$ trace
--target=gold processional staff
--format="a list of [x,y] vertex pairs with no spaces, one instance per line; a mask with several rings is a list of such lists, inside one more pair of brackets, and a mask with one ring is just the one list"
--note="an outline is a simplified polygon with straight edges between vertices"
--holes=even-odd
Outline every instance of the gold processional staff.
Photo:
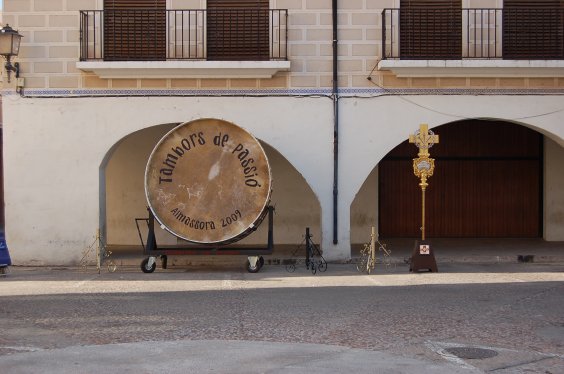
[[421,124],[419,129],[413,134],[409,136],[409,142],[414,144],[419,148],[418,158],[413,159],[413,169],[414,173],[420,180],[419,186],[421,187],[422,195],[422,222],[421,229],[422,241],[425,241],[425,192],[427,185],[428,187],[427,179],[432,176],[435,168],[434,159],[430,157],[429,149],[435,144],[439,143],[439,136],[430,131],[427,124]]

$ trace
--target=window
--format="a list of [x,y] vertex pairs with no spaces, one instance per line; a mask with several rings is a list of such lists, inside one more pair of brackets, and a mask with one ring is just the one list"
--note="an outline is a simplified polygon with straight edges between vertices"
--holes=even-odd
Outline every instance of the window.
[[417,59],[460,59],[462,54],[462,7],[461,0],[400,0],[400,58]]
[[231,61],[229,60],[249,61],[269,60],[269,0],[207,0],[207,59],[212,60]]
[[564,39],[563,35],[564,1],[560,0],[505,0],[503,14],[503,58],[508,59],[560,59],[564,57]]
[[166,60],[166,0],[104,0],[104,60],[111,61],[138,60]]

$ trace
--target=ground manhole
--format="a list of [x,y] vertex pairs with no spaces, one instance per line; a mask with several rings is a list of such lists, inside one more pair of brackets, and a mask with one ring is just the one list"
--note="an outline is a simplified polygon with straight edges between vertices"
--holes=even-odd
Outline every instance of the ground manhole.
[[456,356],[463,359],[481,359],[490,358],[498,355],[498,352],[490,349],[479,348],[471,347],[454,347],[446,349],[447,352]]

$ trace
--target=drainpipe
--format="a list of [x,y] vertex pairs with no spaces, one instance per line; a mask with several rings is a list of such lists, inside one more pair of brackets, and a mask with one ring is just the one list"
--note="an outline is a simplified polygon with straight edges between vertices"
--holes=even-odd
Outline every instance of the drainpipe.
[[333,244],[338,244],[338,135],[339,125],[338,86],[338,35],[337,31],[338,27],[338,11],[337,0],[332,0],[333,41],[333,88],[332,95],[333,99],[334,121],[334,169],[333,192]]

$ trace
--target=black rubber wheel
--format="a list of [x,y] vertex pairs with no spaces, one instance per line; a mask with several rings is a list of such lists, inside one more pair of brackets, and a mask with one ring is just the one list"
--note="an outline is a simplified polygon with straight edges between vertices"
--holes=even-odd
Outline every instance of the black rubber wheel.
[[246,263],[246,268],[249,273],[258,273],[261,267],[260,265],[260,261],[257,261],[256,265],[253,268],[251,265],[249,260],[247,260]]
[[156,262],[153,262],[152,266],[150,267],[148,267],[149,258],[145,258],[141,263],[141,270],[145,273],[151,273],[155,271],[156,267]]
[[263,257],[261,256],[260,255],[259,260],[260,267],[261,269],[264,265],[265,261]]

